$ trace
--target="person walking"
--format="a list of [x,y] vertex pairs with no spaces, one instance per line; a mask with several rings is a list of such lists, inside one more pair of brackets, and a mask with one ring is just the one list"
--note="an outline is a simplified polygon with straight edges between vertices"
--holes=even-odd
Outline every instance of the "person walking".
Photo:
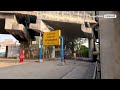
[[76,64],[76,52],[74,50],[73,54],[74,60],[74,64]]
[[19,60],[20,64],[22,62],[24,62],[24,52],[23,48],[20,52],[20,62]]

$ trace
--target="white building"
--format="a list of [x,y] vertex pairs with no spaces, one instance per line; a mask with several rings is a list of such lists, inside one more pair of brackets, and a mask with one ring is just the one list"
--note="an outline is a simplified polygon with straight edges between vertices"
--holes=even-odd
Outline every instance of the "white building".
[[0,46],[0,57],[5,57],[6,50],[6,46],[3,46],[1,43]]

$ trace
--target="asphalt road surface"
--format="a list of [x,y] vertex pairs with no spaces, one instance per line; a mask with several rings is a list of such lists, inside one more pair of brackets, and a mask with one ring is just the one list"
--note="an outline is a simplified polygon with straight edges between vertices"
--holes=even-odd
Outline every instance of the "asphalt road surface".
[[[76,63],[75,65],[73,60],[66,60],[66,64],[62,66],[60,64],[59,60],[54,60],[56,61],[45,61],[42,63],[37,62],[33,61],[34,62],[29,62],[21,64],[11,66],[3,67],[0,68],[0,79],[92,79],[93,77],[94,70],[95,66],[95,63],[80,61],[76,61]],[[13,62],[16,60],[11,61]],[[4,61],[5,63],[5,60]]]

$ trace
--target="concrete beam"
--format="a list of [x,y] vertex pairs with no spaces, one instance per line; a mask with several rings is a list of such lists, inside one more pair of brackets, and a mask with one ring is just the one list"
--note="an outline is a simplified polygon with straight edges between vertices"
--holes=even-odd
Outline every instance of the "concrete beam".
[[50,32],[50,31],[46,25],[42,20],[38,20],[37,18],[36,24],[30,24],[29,28],[39,33],[40,32]]
[[[77,17],[75,14],[75,17],[72,13],[68,12],[69,15],[65,16],[67,15],[64,13],[61,15],[62,14],[57,14],[57,11],[54,12],[52,11],[48,12],[46,11],[42,13],[42,11],[40,11],[40,13],[39,11],[37,15],[38,19],[47,20],[53,21],[66,22],[72,23],[83,24],[85,22],[95,23],[97,22],[93,19],[87,18],[83,18],[85,17],[77,14]],[[62,12],[61,10],[60,12]],[[56,12],[56,14],[54,13]]]
[[5,18],[9,18],[14,19],[15,16],[10,14],[6,14],[0,13],[0,18],[5,19]]
[[37,12],[31,11],[0,11],[0,14],[22,14],[33,15],[37,16]]
[[15,15],[12,16],[15,18],[5,18],[5,29],[12,29],[17,28],[15,26],[17,23],[15,16]]
[[83,24],[81,24],[81,30],[86,33],[92,33],[92,28],[90,27],[85,27],[85,25]]
[[13,19],[15,19],[15,15],[1,14],[0,12],[0,33],[3,34],[9,34],[8,30],[7,32],[5,28],[6,23],[6,19],[7,19],[7,23],[8,23],[6,27],[9,28],[13,27],[12,26],[11,24],[13,23],[17,23],[18,22]]
[[30,23],[36,23],[36,16],[37,18],[36,12],[30,11],[0,11],[0,18],[5,18],[3,19],[9,18],[13,19],[14,17],[14,15],[17,19],[18,23],[22,24],[21,23],[23,24],[25,19],[27,20],[29,18]]
[[[23,34],[26,40],[27,39],[29,41],[30,41],[30,37],[29,33],[23,24],[18,24],[16,18],[14,16],[14,19],[8,18],[5,19],[5,29],[10,33],[15,31],[13,30],[18,30],[16,31],[21,32],[21,31],[25,34]],[[21,37],[22,37],[22,36],[21,35]]]

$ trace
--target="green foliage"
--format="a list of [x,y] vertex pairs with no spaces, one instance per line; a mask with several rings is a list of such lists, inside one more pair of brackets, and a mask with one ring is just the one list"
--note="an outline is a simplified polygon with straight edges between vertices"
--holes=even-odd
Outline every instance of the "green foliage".
[[77,56],[84,57],[88,57],[89,50],[86,46],[82,45],[81,46],[80,50],[77,49]]

